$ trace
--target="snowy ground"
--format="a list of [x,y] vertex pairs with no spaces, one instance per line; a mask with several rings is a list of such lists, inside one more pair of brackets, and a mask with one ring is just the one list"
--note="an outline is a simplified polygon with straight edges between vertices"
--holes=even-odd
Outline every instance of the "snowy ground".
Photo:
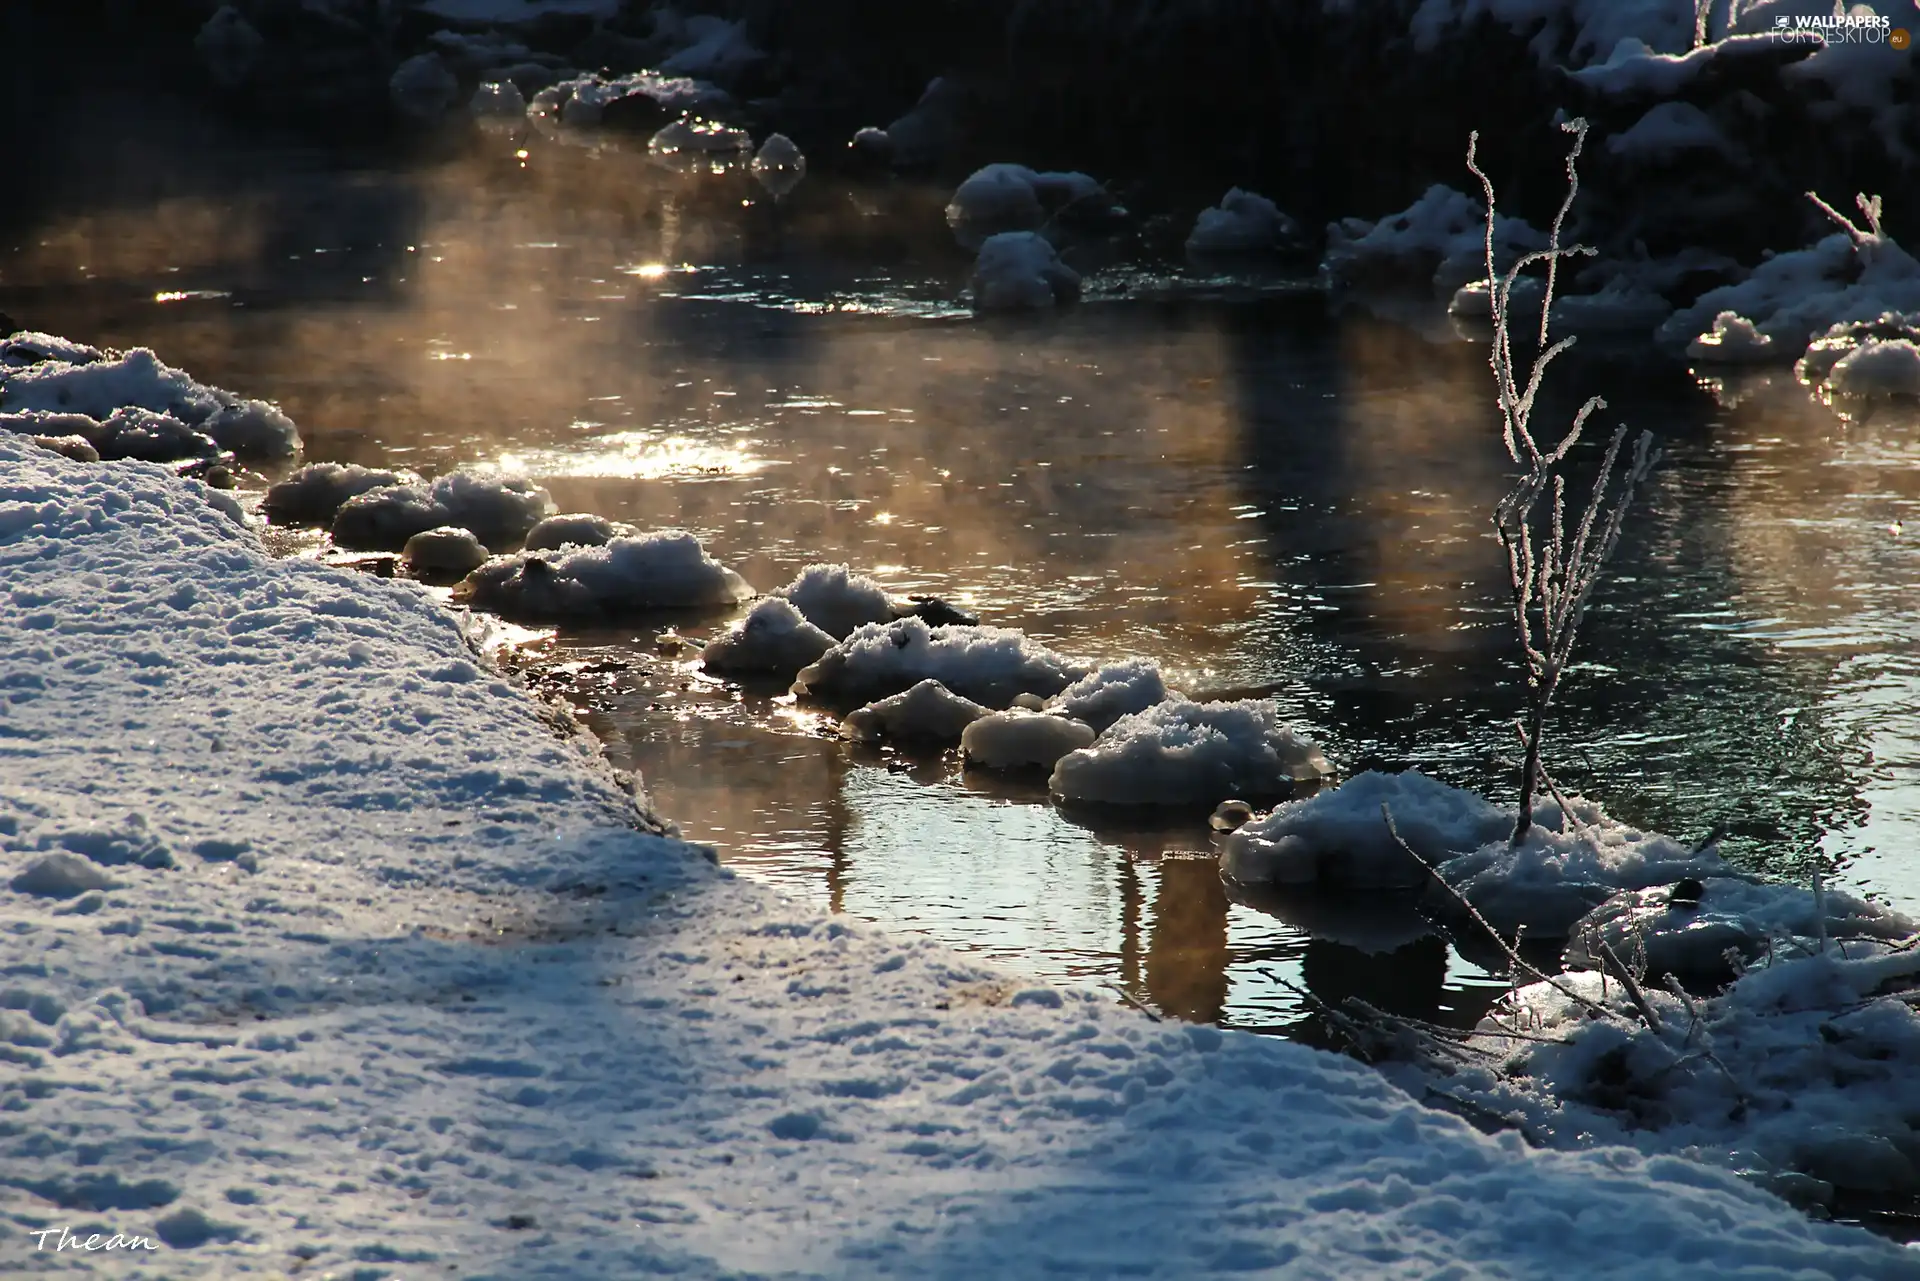
[[[1275,1269],[1302,1276],[1920,1276],[1920,1258],[1854,1230],[1815,1225],[1723,1172],[1628,1152],[1536,1153],[1418,1105],[1362,1065],[1275,1040],[1153,1021],[1097,997],[1032,987],[920,941],[809,914],[661,835],[581,734],[478,662],[452,616],[414,586],[269,556],[205,489],[146,464],[84,465],[0,438],[0,887],[0,1162],[0,1275],[86,1270],[114,1276],[552,1277],[717,1276],[1199,1276]],[[68,1232],[142,1234],[157,1248],[109,1254],[53,1249]]]

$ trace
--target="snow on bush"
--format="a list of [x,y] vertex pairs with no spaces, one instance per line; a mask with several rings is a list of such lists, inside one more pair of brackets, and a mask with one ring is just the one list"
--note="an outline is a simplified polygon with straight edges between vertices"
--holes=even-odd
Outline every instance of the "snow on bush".
[[932,626],[918,617],[906,617],[887,624],[869,623],[858,628],[797,675],[792,693],[832,704],[855,706],[898,693],[928,678],[938,680],[951,691],[993,709],[1004,709],[1022,692],[1051,698],[1086,673],[1087,667],[1029,640],[1017,630],[967,625]]
[[1569,969],[1601,969],[1604,948],[1633,961],[1656,983],[1671,973],[1695,990],[1720,987],[1748,965],[1773,952],[1783,958],[1817,951],[1822,937],[1843,948],[1847,939],[1898,941],[1916,932],[1915,921],[1886,907],[1844,892],[1731,877],[1686,880],[1654,889],[1622,892],[1602,904],[1574,925],[1562,962]]
[[491,611],[513,620],[531,622],[578,622],[613,619],[650,610],[705,608],[732,605],[754,594],[740,575],[711,558],[692,534],[674,530],[633,537],[617,537],[605,545],[552,553],[524,552],[492,559],[469,575],[454,594],[473,608]]
[[1100,666],[1048,701],[1047,710],[1087,724],[1097,733],[1104,731],[1122,716],[1143,711],[1160,703],[1184,696],[1167,688],[1157,664],[1147,658],[1135,657]]
[[1673,346],[1688,345],[1728,310],[1748,319],[1783,361],[1800,356],[1814,335],[1844,322],[1871,321],[1889,312],[1920,311],[1920,263],[1881,230],[1879,198],[1858,198],[1867,226],[1858,227],[1823,203],[1821,207],[1844,228],[1806,249],[1777,254],[1758,265],[1747,279],[1708,291],[1690,306],[1673,314],[1659,330],[1659,339]]
[[1050,777],[1049,788],[1063,799],[1112,805],[1211,806],[1231,796],[1280,796],[1301,782],[1316,781],[1334,772],[1319,748],[1281,723],[1279,708],[1270,700],[1210,703],[1170,700],[1118,719],[1089,746],[1062,757]]
[[420,484],[416,474],[363,467],[357,463],[308,463],[285,480],[269,487],[260,507],[275,524],[332,524],[334,517],[349,497],[402,484]]
[[891,622],[902,611],[879,583],[867,576],[856,574],[845,564],[812,563],[808,565],[789,583],[773,591],[770,595],[787,599],[811,623],[837,640],[843,639],[863,624]]
[[790,601],[776,594],[759,601],[734,628],[708,642],[700,654],[704,667],[713,672],[759,673],[791,680],[803,668],[816,661],[836,643],[834,637],[810,623]]
[[[1474,792],[1446,785],[1414,769],[1391,774],[1368,770],[1312,796],[1284,804],[1233,832],[1223,846],[1222,869],[1235,880],[1246,884],[1319,882],[1356,887],[1414,886],[1430,880],[1425,866],[1479,849],[1513,829],[1514,811],[1496,806]],[[1401,837],[1417,857],[1411,857],[1394,839],[1381,809],[1388,805]]]
[[1688,343],[1687,354],[1691,359],[1728,364],[1768,363],[1778,359],[1772,338],[1758,330],[1751,321],[1731,309],[1716,314],[1711,328]]
[[633,535],[636,531],[631,526],[592,514],[569,513],[543,517],[533,526],[524,539],[524,550],[532,551],[557,549],[566,546],[601,546],[616,537]]
[[22,333],[0,344],[0,411],[11,413],[29,410],[79,414],[105,423],[124,407],[166,415],[235,454],[252,458],[286,458],[298,452],[301,443],[295,426],[276,406],[201,384],[182,371],[163,364],[150,349],[137,348],[125,353],[102,351],[44,334]]
[[1299,247],[1301,228],[1266,197],[1236,187],[1228,191],[1218,206],[1201,211],[1185,244],[1186,253],[1197,257],[1268,253]]
[[1022,707],[986,715],[965,726],[960,745],[967,762],[989,769],[1010,771],[1036,769],[1051,772],[1063,756],[1072,751],[1092,745],[1097,735],[1092,727],[1066,716],[1036,712]]
[[869,704],[850,713],[840,724],[843,737],[873,744],[885,740],[941,746],[959,742],[968,726],[990,714],[989,709],[953,693],[937,680],[927,678],[907,690]]
[[408,569],[418,576],[430,577],[462,578],[488,560],[488,551],[468,529],[450,526],[442,526],[413,535],[405,542],[402,558]]
[[976,311],[1044,310],[1079,299],[1081,283],[1078,273],[1061,261],[1054,246],[1041,235],[1028,231],[1011,231],[990,236],[981,244],[970,284]]
[[[1466,194],[1442,184],[1433,184],[1411,207],[1373,222],[1351,217],[1329,226],[1323,271],[1333,283],[1359,288],[1432,288],[1441,296],[1451,296],[1463,283],[1485,277],[1486,215],[1481,205]],[[1545,238],[1522,219],[1499,217],[1495,226],[1496,269],[1504,270],[1519,253],[1545,248]]]

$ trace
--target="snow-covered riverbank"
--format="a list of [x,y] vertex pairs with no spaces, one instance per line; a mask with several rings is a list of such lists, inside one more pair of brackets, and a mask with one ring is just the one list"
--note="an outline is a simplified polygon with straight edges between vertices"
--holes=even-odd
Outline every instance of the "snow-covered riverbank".
[[[1578,1275],[1920,1276],[1920,1259],[1857,1231],[1815,1225],[1729,1176],[1671,1158],[1532,1152],[1414,1103],[1364,1066],[1284,1042],[1173,1024],[980,969],[933,944],[798,910],[662,834],[580,734],[478,661],[451,615],[415,586],[267,556],[219,495],[150,464],[76,464],[17,439],[0,439],[0,813],[5,929],[0,935],[0,1267],[153,1276],[306,1272],[344,1276],[1192,1276],[1280,1267],[1301,1275]],[[60,1229],[145,1234],[158,1249],[110,1255],[54,1250]]]

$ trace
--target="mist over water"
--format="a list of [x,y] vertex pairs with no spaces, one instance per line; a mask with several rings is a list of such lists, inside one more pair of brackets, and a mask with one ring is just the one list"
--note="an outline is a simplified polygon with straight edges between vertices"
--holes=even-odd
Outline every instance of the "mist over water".
[[[0,306],[25,325],[99,344],[147,347],[204,381],[280,402],[307,437],[307,460],[529,471],[561,505],[653,528],[684,526],[764,591],[815,559],[846,561],[898,592],[933,592],[1090,660],[1150,655],[1187,691],[1272,696],[1345,768],[1408,765],[1510,798],[1515,675],[1504,569],[1487,516],[1505,481],[1483,348],[1330,304],[1312,289],[1129,267],[1094,275],[1084,306],[1037,320],[976,322],[957,302],[969,259],[948,240],[933,187],[856,188],[814,177],[777,205],[741,176],[673,176],[629,150],[572,148],[529,134],[415,159],[341,156],[170,125],[147,124],[145,179],[15,210],[0,250]],[[1909,908],[1920,906],[1919,624],[1920,534],[1920,448],[1911,411],[1846,422],[1782,374],[1711,394],[1685,371],[1603,351],[1561,363],[1546,415],[1559,422],[1590,392],[1609,398],[1603,421],[1654,430],[1667,457],[1635,511],[1557,710],[1548,761],[1562,783],[1643,824],[1694,839],[1724,820],[1735,858],[1795,876],[1823,864]],[[1287,983],[1469,1021],[1500,982],[1381,918],[1311,921],[1300,904],[1236,902],[1219,880],[1203,818],[1090,815],[1053,808],[1040,786],[845,746],[804,710],[718,682],[653,647],[654,625],[536,644],[618,762],[641,769],[660,809],[734,865],[834,909],[925,932],[1045,976],[1109,985],[1175,1017],[1298,1031],[1305,1015]],[[726,625],[723,616],[664,620],[697,637]]]

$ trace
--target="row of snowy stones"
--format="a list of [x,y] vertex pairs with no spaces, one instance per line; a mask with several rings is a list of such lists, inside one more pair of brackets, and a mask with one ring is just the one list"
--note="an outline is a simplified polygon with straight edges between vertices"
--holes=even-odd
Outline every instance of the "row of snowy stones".
[[[815,564],[755,602],[743,617],[703,647],[699,661],[715,675],[777,680],[806,701],[847,711],[839,732],[851,740],[959,750],[970,766],[1047,775],[1050,792],[1066,803],[1216,809],[1214,826],[1224,829],[1223,872],[1243,885],[1295,885],[1364,901],[1386,892],[1425,891],[1429,907],[1450,916],[1468,904],[1499,931],[1569,941],[1563,959],[1572,968],[1598,967],[1601,941],[1652,969],[1711,986],[1764,952],[1811,947],[1811,939],[1903,939],[1916,928],[1908,918],[1855,896],[1763,881],[1739,872],[1712,849],[1694,849],[1619,822],[1585,800],[1543,804],[1525,841],[1511,842],[1512,811],[1419,774],[1366,772],[1256,817],[1243,798],[1280,799],[1336,773],[1319,747],[1287,726],[1273,700],[1197,701],[1169,687],[1156,663],[1141,656],[1099,666],[1059,654],[1012,629],[979,625],[937,599],[901,599],[844,565]],[[438,519],[421,506],[473,511],[497,525],[506,510],[526,524],[523,551],[490,557],[468,530],[437,527],[407,534],[402,555],[416,573],[466,571],[455,598],[523,622],[584,621],[659,610],[727,609],[753,598],[753,588],[682,530],[641,534],[593,515],[552,515],[545,493],[523,481],[452,474],[424,488],[362,469],[317,463],[268,493],[269,512],[317,521],[335,495],[355,490],[332,523],[360,503],[351,534],[384,528],[389,549],[412,521]]]
[[[815,565],[759,601],[700,655],[715,674],[778,680],[808,700],[848,711],[841,728],[846,737],[959,747],[968,761],[989,769],[1045,772],[1052,792],[1067,802],[1193,807],[1251,816],[1242,798],[1275,799],[1334,774],[1321,750],[1286,726],[1273,701],[1197,702],[1168,687],[1156,665],[1141,657],[1099,667],[1060,655],[1009,629],[986,627],[935,598],[900,600],[843,565]],[[1526,842],[1506,842],[1512,816],[1482,798],[1417,775],[1365,773],[1243,825],[1225,840],[1223,870],[1243,884],[1296,884],[1361,897],[1444,881],[1499,928],[1573,939],[1569,962],[1590,962],[1586,936],[1611,931],[1671,970],[1697,974],[1786,939],[1903,936],[1912,923],[1870,902],[1744,879],[1718,857],[1618,823],[1581,801],[1570,816],[1546,805]],[[755,592],[684,531],[644,533],[594,515],[556,515],[550,495],[525,479],[454,471],[428,484],[398,472],[319,462],[268,489],[262,508],[274,523],[325,526],[342,549],[396,552],[419,578],[458,581],[457,599],[526,622],[594,621],[656,610],[732,609]],[[30,332],[0,341],[0,425],[75,457],[205,461],[235,452],[277,458],[299,448],[293,425],[275,407],[202,385],[143,350],[117,354]],[[1393,812],[1401,840],[1388,831],[1381,806]]]

